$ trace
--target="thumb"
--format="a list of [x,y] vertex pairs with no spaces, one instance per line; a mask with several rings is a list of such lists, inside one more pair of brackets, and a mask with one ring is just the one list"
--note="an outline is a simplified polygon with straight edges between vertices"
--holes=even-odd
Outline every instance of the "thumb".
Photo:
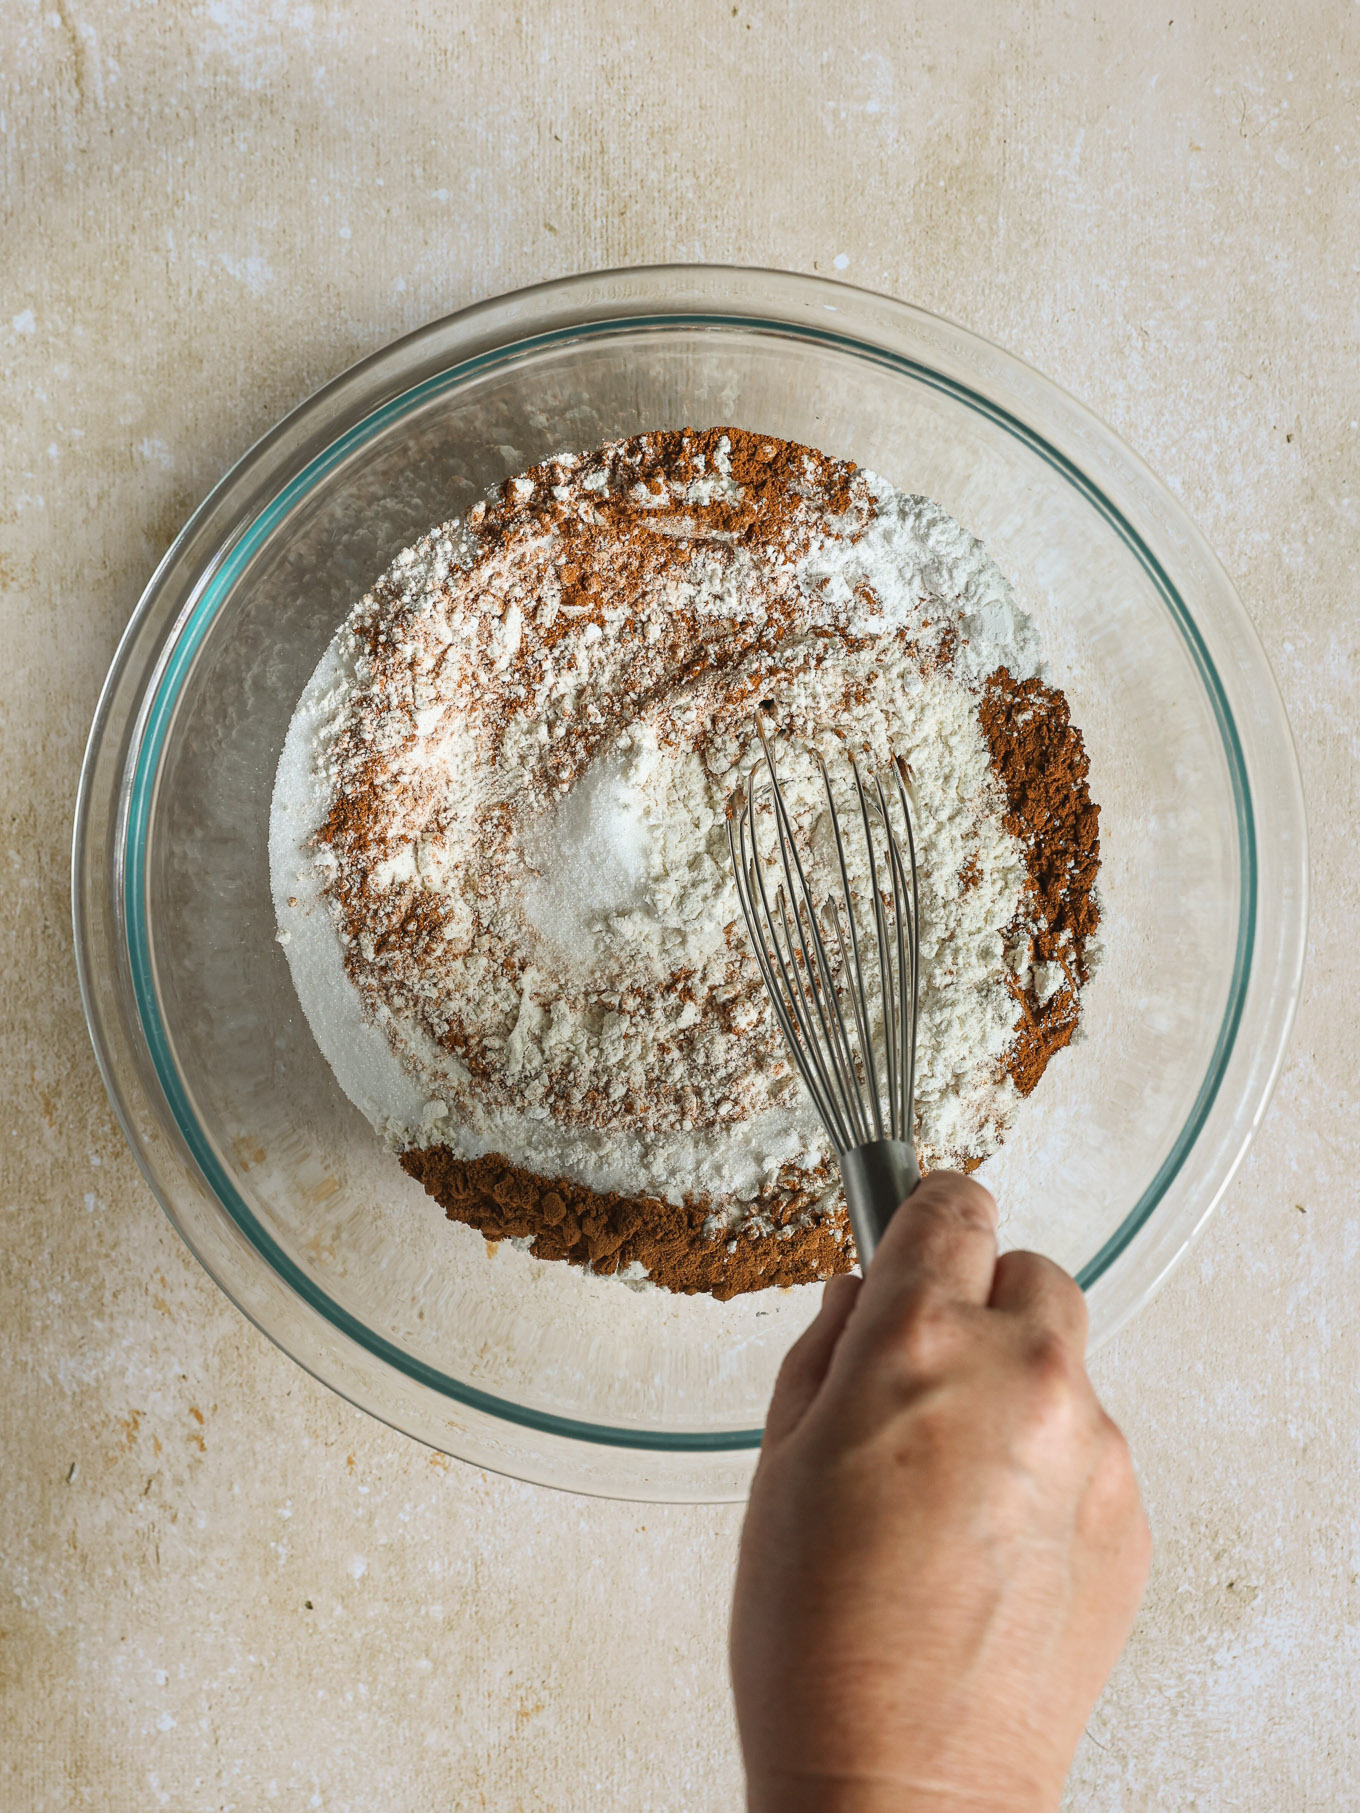
[[818,1315],[791,1348],[780,1367],[766,1421],[762,1448],[767,1448],[786,1437],[798,1426],[819,1391],[838,1342],[857,1299],[862,1279],[847,1273],[832,1278],[825,1287]]

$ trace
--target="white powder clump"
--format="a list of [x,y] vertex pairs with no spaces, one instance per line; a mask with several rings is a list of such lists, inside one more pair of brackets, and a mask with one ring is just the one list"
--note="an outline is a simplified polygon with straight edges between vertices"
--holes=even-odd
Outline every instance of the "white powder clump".
[[581,962],[609,921],[638,906],[647,869],[648,835],[642,796],[623,761],[617,756],[594,762],[568,794],[525,832],[524,852],[537,875],[525,890],[523,909],[531,927],[569,963]]

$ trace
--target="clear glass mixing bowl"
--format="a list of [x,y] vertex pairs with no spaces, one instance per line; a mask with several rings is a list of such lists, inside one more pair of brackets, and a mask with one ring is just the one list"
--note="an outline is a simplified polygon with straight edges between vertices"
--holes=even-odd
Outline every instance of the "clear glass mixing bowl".
[[151,1187],[196,1255],[241,1309],[299,1362],[351,1400],[436,1448],[526,1479],[614,1496],[721,1500],[745,1493],[777,1361],[816,1307],[814,1287],[718,1302],[641,1292],[528,1257],[445,1221],[337,1088],[297,1005],[270,909],[266,841],[274,768],[296,698],[339,620],[400,548],[504,477],[550,454],[661,426],[733,424],[810,443],[939,500],[986,544],[1038,622],[1090,753],[1093,797],[1101,804],[1106,960],[1088,994],[1086,1042],[1056,1059],[988,1176],[1005,1209],[1005,1241],[1041,1247],[1081,1276],[1097,1340],[1110,1335],[1154,1290],[1220,1199],[1266,1106],[1297,996],[1305,932],[1305,831],[1297,767],[1282,707],[1258,642],[1225,573],[1171,496],[1105,427],[1034,371],[962,329],[897,302],[803,276],[696,266],[588,275],[515,294],[430,325],[355,367],[294,412],[226,477],[182,532],[150,583],[113,663],[91,734],[75,826],[74,911],[85,1011],[110,1094]]

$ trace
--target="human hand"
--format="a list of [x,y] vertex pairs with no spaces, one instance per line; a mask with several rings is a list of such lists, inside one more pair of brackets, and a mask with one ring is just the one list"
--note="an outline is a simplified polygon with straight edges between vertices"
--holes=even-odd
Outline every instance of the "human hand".
[[1150,1564],[1150,1538],[1126,1443],[1098,1403],[1084,1369],[1087,1311],[1079,1286],[1055,1264],[1028,1252],[996,1257],[996,1206],[986,1189],[957,1173],[930,1173],[890,1223],[865,1278],[839,1277],[826,1286],[820,1315],[788,1354],[776,1384],[741,1544],[732,1624],[731,1663],[752,1813],[1052,1813],[1084,1724],[1133,1624]]

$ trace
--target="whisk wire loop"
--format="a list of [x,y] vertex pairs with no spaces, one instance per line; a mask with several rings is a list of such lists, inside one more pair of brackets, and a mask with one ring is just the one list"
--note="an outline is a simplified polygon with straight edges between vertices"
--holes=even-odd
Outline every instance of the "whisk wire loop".
[[[801,1038],[795,1026],[794,1015],[808,1012],[796,970],[791,978],[778,938],[765,938],[758,921],[757,904],[763,912],[766,924],[773,924],[761,866],[754,845],[752,790],[748,787],[745,804],[736,815],[736,833],[732,815],[728,819],[728,836],[741,905],[749,936],[777,1020],[792,1059],[837,1150],[854,1143],[841,1116],[834,1089],[818,1046]],[[781,897],[786,946],[791,952],[793,940],[787,926],[787,912]]]
[[[862,1122],[862,1107],[857,1094],[847,1089],[846,1082],[849,1047],[838,1003],[833,994],[828,1008],[821,980],[825,948],[819,950],[820,932],[804,901],[794,902],[794,911],[801,928],[805,917],[812,920],[806,935],[818,955],[818,967],[809,971],[805,986],[796,959],[790,962],[802,1005],[810,997],[825,1035],[833,1043],[828,1058],[823,1060],[821,1051],[815,1040],[810,1047],[811,1053],[829,1079],[829,1086],[845,1125],[854,1130],[848,1137],[858,1138],[858,1129]],[[789,901],[782,885],[777,898],[787,949],[793,951],[793,938],[789,928]]]
[[[768,774],[776,825],[776,839],[786,898],[791,903],[804,975],[800,977],[787,932],[787,917],[783,921],[800,1003],[810,999],[826,1050],[826,1071],[839,1098],[846,1124],[853,1130],[852,1145],[869,1138],[863,1094],[825,944],[775,763],[773,749],[762,719],[756,719]],[[771,933],[775,925],[769,914],[762,867],[757,858],[755,872]],[[813,1057],[820,1062],[824,1055],[814,1036],[806,1040]],[[754,812],[754,788],[747,797]],[[796,1022],[808,1032],[811,1021]]]
[[[899,973],[910,977],[909,1033],[904,1027],[907,1068],[904,1098],[909,1108],[914,1102],[916,1059],[917,1061],[916,1028],[918,1023],[920,975],[919,873],[913,823],[913,807],[910,771],[901,757],[892,766],[905,829],[910,876],[909,887],[904,874],[900,897],[907,909],[899,918],[899,934],[904,921],[909,939],[909,970],[899,968]],[[890,841],[890,849],[899,871],[902,865],[900,853]],[[909,1125],[901,1137],[909,1140],[912,1136]]]
[[[861,965],[858,930],[843,840],[828,769],[819,751],[812,751],[823,779],[850,939],[850,962],[846,962],[844,943],[835,898],[830,896],[828,904],[841,946],[841,974],[850,980],[849,993],[855,1018],[867,1090],[874,1120],[874,1134],[869,1133],[867,1119],[861,1118],[862,1140],[872,1137],[884,1138],[881,1107],[870,1029],[869,1007],[865,996],[863,970]],[[858,770],[851,754],[850,759],[851,772],[862,799]],[[871,876],[873,872],[872,842],[869,838]],[[858,1071],[852,1060],[850,1067],[858,1080]]]
[[792,909],[809,992],[823,1037],[832,1047],[831,1077],[836,1083],[850,1128],[860,1129],[860,1139],[867,1139],[865,1109],[838,992],[831,973],[831,964],[807,879],[774,762],[774,753],[763,720],[756,720],[769,777],[783,878]]
[[[838,1155],[877,1142],[912,1143],[920,957],[919,882],[909,777],[905,762],[894,762],[887,785],[883,773],[865,774],[853,751],[845,746],[857,836],[850,840],[830,768],[820,749],[812,748],[834,859],[819,870],[815,851],[794,822],[770,731],[757,713],[760,756],[728,810],[729,846],[746,928],[782,1035]],[[852,862],[848,843],[863,841]],[[773,830],[762,846],[761,821]],[[894,819],[905,831],[904,847]]]

